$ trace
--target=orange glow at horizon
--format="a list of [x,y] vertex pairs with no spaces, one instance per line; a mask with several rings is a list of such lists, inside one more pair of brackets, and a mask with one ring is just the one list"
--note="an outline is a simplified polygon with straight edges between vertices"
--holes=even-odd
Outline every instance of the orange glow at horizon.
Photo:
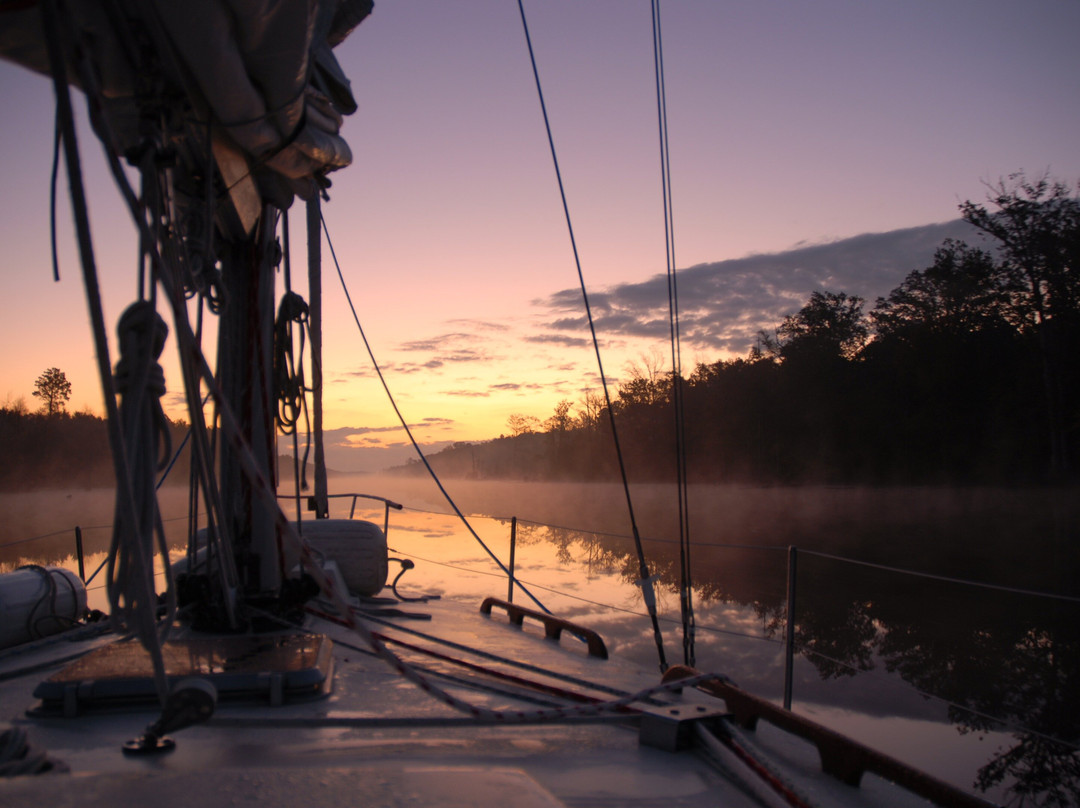
[[[984,182],[1024,169],[1075,181],[1080,169],[1073,133],[1080,127],[1073,76],[1080,75],[1080,53],[1069,38],[1080,26],[1080,5],[963,0],[945,7],[834,3],[786,5],[783,14],[753,4],[675,3],[663,13],[677,267],[692,267],[956,219],[958,200],[985,198]],[[337,51],[360,107],[343,128],[355,164],[335,174],[323,214],[361,323],[403,416],[422,444],[484,440],[506,433],[511,413],[547,419],[562,399],[575,404],[601,384],[587,329],[565,322],[582,318],[581,306],[569,313],[578,277],[516,8],[472,1],[382,4]],[[530,24],[582,268],[600,315],[614,313],[611,329],[599,328],[605,372],[614,389],[629,363],[655,351],[670,356],[650,281],[666,270],[649,16],[618,2],[534,4]],[[49,367],[59,367],[73,385],[68,410],[102,413],[102,398],[64,179],[59,183],[57,232],[61,283],[51,280],[49,193],[54,121],[50,80],[4,62],[0,67],[0,93],[9,111],[0,130],[0,243],[4,244],[5,315],[0,320],[0,404],[35,407],[34,380]],[[373,369],[323,244],[325,423],[352,447],[399,447],[406,439]],[[76,96],[80,147],[108,328],[137,294],[137,239]],[[172,332],[163,359],[169,417],[185,419]],[[682,368],[742,354],[713,346],[735,342],[686,340]],[[756,298],[733,295],[732,309],[716,307],[702,314],[755,324],[764,316]],[[303,206],[292,206],[293,276],[304,274]],[[609,297],[620,284],[638,284],[616,307]],[[806,291],[783,288],[794,302]],[[638,319],[620,331],[619,316]]]

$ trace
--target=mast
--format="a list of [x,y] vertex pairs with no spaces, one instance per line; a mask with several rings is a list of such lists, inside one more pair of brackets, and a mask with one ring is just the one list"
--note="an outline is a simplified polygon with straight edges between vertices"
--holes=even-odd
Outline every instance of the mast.
[[[257,227],[249,237],[224,242],[217,247],[227,301],[220,318],[218,345],[218,376],[225,401],[241,425],[242,435],[265,479],[275,486],[275,410],[273,394],[273,322],[276,260],[275,223],[279,212],[270,205],[264,205]],[[273,513],[253,492],[253,484],[243,473],[235,451],[227,441],[221,443],[221,486],[223,518],[234,538],[234,555],[242,589],[250,596],[275,592],[281,587],[283,562],[279,560],[279,545]]]
[[[95,130],[105,146],[111,170],[139,230],[142,243],[139,296],[153,305],[160,287],[173,310],[191,422],[201,428],[202,496],[223,530],[207,529],[206,535],[230,541],[242,592],[259,598],[277,594],[296,559],[282,558],[276,503],[274,358],[275,268],[280,254],[275,233],[279,216],[296,198],[317,199],[308,216],[319,222],[317,196],[328,183],[325,175],[352,163],[352,154],[340,131],[344,116],[357,111],[348,80],[332,52],[372,10],[372,0],[316,0],[306,3],[249,2],[241,15],[226,0],[204,0],[195,15],[181,3],[74,3],[52,0],[47,4],[17,3],[0,16],[0,56],[55,78],[58,85],[77,84],[86,94]],[[203,308],[219,314],[217,372],[212,374],[187,319],[187,300],[198,294],[200,334]],[[203,421],[204,394],[212,394],[218,417],[215,461]],[[120,164],[123,158],[143,173],[145,198],[134,193]],[[230,602],[235,579],[227,562],[220,583],[228,592],[214,603]],[[100,358],[107,356],[103,326],[94,329]],[[326,486],[324,470],[315,483],[325,512]],[[103,371],[106,401],[113,401],[108,368]],[[316,386],[321,387],[321,365],[315,353]],[[218,269],[223,295],[212,293]]]
[[323,401],[321,311],[321,200],[317,195],[307,202],[308,263],[309,323],[312,363],[312,380],[314,452],[314,508],[317,518],[329,518],[328,490],[323,439],[322,407]]

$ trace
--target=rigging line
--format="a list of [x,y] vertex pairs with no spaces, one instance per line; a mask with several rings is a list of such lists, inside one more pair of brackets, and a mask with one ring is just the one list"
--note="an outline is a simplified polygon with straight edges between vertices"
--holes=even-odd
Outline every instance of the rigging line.
[[60,282],[60,275],[57,244],[57,223],[56,219],[57,189],[62,134],[60,122],[58,118],[54,125],[54,136],[53,153],[50,183],[50,234],[51,254],[54,282]]
[[[131,472],[125,449],[109,356],[108,343],[92,239],[66,68],[65,47],[74,44],[75,38],[65,26],[67,20],[58,0],[46,0],[42,21],[56,98],[58,126],[62,128],[62,138],[86,296],[88,300],[99,374],[107,416],[106,421],[115,468],[118,493],[118,505],[129,524],[137,524]],[[163,704],[168,692],[163,656],[156,633],[146,630],[141,636],[153,663],[154,681],[159,699]],[[139,576],[143,601],[149,603],[149,585],[144,576]],[[143,549],[137,542],[133,549],[141,565],[145,568]],[[84,81],[89,72],[84,60],[79,62]],[[93,82],[84,85],[88,98],[92,95]]]
[[526,16],[522,0],[518,0],[518,6],[554,168],[587,318],[610,422],[610,426],[638,560],[641,590],[651,620],[661,671],[668,669],[656,609],[655,596],[635,516],[625,464],[617,429],[609,388],[603,366],[596,329],[583,274],[559,163]]
[[[939,702],[947,707],[961,711],[978,718],[995,722],[1009,732],[1028,734],[1046,741],[1080,751],[1080,743],[1055,737],[1013,721],[981,711],[919,687],[903,678],[903,685],[909,688],[921,697]],[[797,650],[806,657],[815,656],[849,670],[855,675],[864,676],[877,679],[880,683],[900,687],[896,682],[888,678],[877,669],[861,669],[841,660],[836,659],[801,644]]]
[[682,620],[684,664],[694,667],[694,625],[689,533],[689,514],[685,422],[681,357],[681,348],[675,254],[674,221],[672,201],[669,136],[666,103],[666,86],[663,63],[663,50],[659,0],[652,0],[652,25],[661,175],[664,221],[666,264],[672,362],[672,401],[674,418],[680,567],[680,609]]
[[[415,451],[445,499],[465,527],[503,572],[510,576],[510,571],[479,536],[442,483],[415,438],[396,402],[375,356],[361,324],[333,246],[325,219],[320,215],[322,226],[343,291],[364,345],[378,378],[399,421]],[[542,610],[548,614],[552,614],[527,588],[521,587],[522,591]]]
[[1071,602],[1080,603],[1080,597],[1064,595],[961,579],[952,577],[904,569],[876,563],[852,559],[817,551],[800,549],[799,553],[852,564],[884,571],[896,572],[949,583],[963,584],[976,587],[1015,594],[1061,600]]
[[[153,266],[163,268],[156,276],[168,294],[180,347],[180,365],[185,381],[185,389],[196,439],[196,447],[205,446],[207,438],[199,402],[196,379],[201,374],[215,399],[215,407],[222,397],[187,318],[187,308],[182,294],[167,270],[166,262],[175,261],[175,251],[168,240],[163,251],[158,249],[150,228],[145,201],[136,197],[118,156],[121,152],[116,135],[103,113],[100,90],[92,67],[84,56],[80,72],[91,121],[102,143],[107,165],[143,239]],[[200,475],[205,499],[220,515],[222,506],[214,480],[214,468],[204,460]],[[238,577],[230,554],[219,551],[226,587],[233,587]],[[104,351],[98,350],[99,364],[103,362],[108,378],[102,382],[104,389],[111,389],[111,373],[108,367],[107,342],[103,342]],[[211,532],[210,541],[220,543],[224,525],[218,520],[218,532]],[[106,395],[106,408],[110,416],[116,409],[114,400]],[[200,448],[199,457],[208,458],[213,456],[212,448]],[[100,298],[95,274],[94,287],[100,309]],[[226,601],[226,607],[232,617],[232,601]],[[232,415],[226,409],[221,412],[222,419]],[[99,332],[104,340],[103,317]],[[97,339],[99,326],[95,320],[94,332]],[[79,194],[83,190],[79,176]],[[129,480],[125,490],[131,490]],[[78,154],[76,149],[75,158],[77,164]]]

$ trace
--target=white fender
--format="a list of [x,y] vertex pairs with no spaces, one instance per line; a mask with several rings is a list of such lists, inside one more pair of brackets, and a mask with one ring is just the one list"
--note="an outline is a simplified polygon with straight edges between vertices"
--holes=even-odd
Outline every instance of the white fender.
[[85,585],[73,571],[57,567],[35,567],[22,568],[0,576],[0,648],[7,648],[62,631],[72,627],[72,623],[81,619],[86,611],[87,601]]
[[311,548],[328,560],[336,562],[350,593],[366,596],[374,596],[385,586],[388,573],[388,555],[386,538],[381,528],[371,522],[345,519],[321,519],[302,522],[302,536]]

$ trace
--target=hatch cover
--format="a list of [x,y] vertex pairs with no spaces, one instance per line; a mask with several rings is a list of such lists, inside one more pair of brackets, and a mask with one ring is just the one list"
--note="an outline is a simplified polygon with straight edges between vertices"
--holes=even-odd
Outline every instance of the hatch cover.
[[[167,641],[163,647],[166,674],[171,683],[187,677],[199,677],[212,682],[222,700],[255,699],[277,705],[292,701],[322,697],[330,692],[333,671],[332,642],[324,635],[302,634],[271,634],[267,635],[192,637]],[[90,709],[111,708],[158,701],[149,653],[136,641],[123,641],[96,649],[39,684],[33,694],[43,702],[32,714],[73,716]]]

